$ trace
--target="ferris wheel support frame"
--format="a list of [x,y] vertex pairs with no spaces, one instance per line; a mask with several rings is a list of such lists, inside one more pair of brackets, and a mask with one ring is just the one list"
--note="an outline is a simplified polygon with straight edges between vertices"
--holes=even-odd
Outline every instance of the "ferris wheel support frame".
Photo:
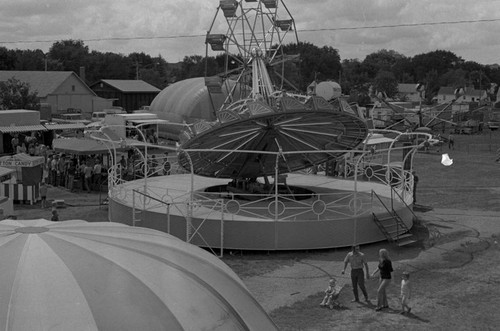
[[[246,2],[242,0],[220,1],[210,27],[207,32],[206,47],[206,59],[208,59],[209,43],[213,51],[224,51],[224,72],[217,75],[227,80],[232,74],[237,74],[236,81],[241,86],[252,86],[252,91],[249,97],[246,89],[239,89],[240,96],[236,98],[237,86],[225,87],[227,95],[220,110],[224,108],[242,97],[263,99],[269,103],[269,96],[273,95],[276,88],[282,91],[284,84],[289,82],[285,79],[285,62],[291,60],[283,54],[283,43],[288,33],[292,32],[298,44],[298,36],[295,21],[283,0],[277,0],[272,3],[259,0],[252,6],[246,7]],[[225,34],[212,33],[221,11],[223,11],[227,29]],[[280,82],[274,86],[267,69],[281,64],[280,73],[275,72],[277,78]],[[278,7],[283,8],[282,12],[289,19],[283,20],[279,19]],[[208,77],[208,61],[205,61],[205,77]],[[234,69],[232,65],[238,65]],[[254,70],[257,65],[258,70]]]

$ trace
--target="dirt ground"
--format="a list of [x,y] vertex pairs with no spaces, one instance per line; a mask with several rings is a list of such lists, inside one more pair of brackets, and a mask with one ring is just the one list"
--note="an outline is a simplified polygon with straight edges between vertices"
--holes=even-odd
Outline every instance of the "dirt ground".
[[[242,279],[258,301],[271,316],[280,330],[500,330],[500,242],[500,163],[494,163],[495,152],[500,146],[500,133],[486,133],[474,136],[456,136],[456,149],[450,150],[446,147],[426,153],[417,153],[415,167],[420,178],[418,189],[418,200],[421,207],[416,209],[418,220],[411,231],[420,239],[415,245],[399,248],[386,242],[362,246],[362,250],[368,258],[370,269],[375,270],[377,262],[377,253],[380,248],[388,249],[395,268],[393,279],[388,291],[390,309],[380,312],[375,312],[377,279],[367,280],[367,288],[372,301],[372,305],[351,303],[352,293],[349,275],[341,275],[346,249],[291,252],[227,252],[223,259]],[[90,221],[107,221],[107,207],[98,203],[105,197],[97,193],[70,193],[62,189],[49,188],[49,199],[64,199],[69,206],[59,210],[61,220],[72,219],[84,219]],[[412,312],[408,315],[399,314],[399,284],[402,270],[410,271],[413,285]],[[319,307],[329,277],[334,277],[342,287],[338,301],[344,306],[332,310]],[[50,209],[41,210],[39,206],[15,205],[15,214],[19,219],[40,218],[50,219]],[[449,167],[440,165],[442,152],[448,153],[455,163]]]

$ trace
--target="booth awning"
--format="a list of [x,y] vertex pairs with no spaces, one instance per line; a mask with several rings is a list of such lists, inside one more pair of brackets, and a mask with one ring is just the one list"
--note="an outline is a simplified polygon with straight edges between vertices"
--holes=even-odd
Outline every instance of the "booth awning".
[[[108,154],[110,150],[113,150],[113,146],[109,143],[102,142],[94,139],[65,138],[53,140],[53,149],[58,152],[80,155],[101,154]],[[119,146],[120,145],[115,143],[115,147],[117,151],[124,149]]]
[[35,125],[17,126],[0,126],[0,132],[5,133],[29,132],[32,131],[47,131],[46,127],[40,124],[39,125]]
[[166,120],[158,119],[143,119],[141,120],[130,120],[129,122],[133,123],[134,124],[169,124],[170,122]]
[[58,130],[77,129],[85,129],[86,125],[83,123],[55,123],[53,124],[45,124],[45,127],[49,130]]
[[9,168],[1,167],[0,165],[0,177],[2,177],[16,172],[17,171],[11,168]]

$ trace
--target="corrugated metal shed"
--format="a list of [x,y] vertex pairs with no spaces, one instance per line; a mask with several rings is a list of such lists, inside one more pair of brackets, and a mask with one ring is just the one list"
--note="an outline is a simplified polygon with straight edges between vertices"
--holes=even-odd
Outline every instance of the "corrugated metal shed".
[[3,133],[14,133],[22,132],[43,131],[47,131],[47,129],[42,125],[28,125],[24,126],[0,126],[0,132]]

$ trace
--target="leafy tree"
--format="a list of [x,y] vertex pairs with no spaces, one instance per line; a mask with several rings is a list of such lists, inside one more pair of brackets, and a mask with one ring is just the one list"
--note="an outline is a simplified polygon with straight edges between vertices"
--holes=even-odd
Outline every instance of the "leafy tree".
[[422,82],[425,86],[425,100],[427,104],[431,104],[432,103],[432,99],[437,95],[441,86],[439,82],[439,76],[437,70],[430,70],[426,75]]
[[481,71],[483,70],[473,70],[475,71],[470,71],[468,75],[468,82],[473,85],[475,89],[482,90],[487,89],[490,85],[490,79]]
[[53,60],[59,61],[62,65],[63,70],[68,71],[72,71],[78,73],[81,66],[85,66],[86,61],[89,54],[89,50],[87,46],[85,46],[83,41],[79,40],[65,40],[54,43],[50,48],[49,51],[49,57]]
[[38,99],[37,92],[30,91],[30,85],[27,83],[18,80],[14,78],[10,78],[5,82],[0,82],[0,109],[20,109],[37,110],[41,107]]
[[403,56],[403,57],[397,59],[395,63],[392,66],[392,70],[391,70],[394,74],[399,83],[415,83],[415,79],[414,79],[411,61],[411,58],[408,58]]
[[185,56],[182,62],[181,66],[181,70],[179,73],[179,80],[182,80],[190,78],[199,77],[205,77],[205,62],[203,57],[199,55],[193,55],[191,56]]
[[374,90],[380,92],[384,92],[388,97],[392,98],[396,96],[398,92],[398,84],[393,72],[381,70],[376,76],[373,84]]
[[437,50],[432,52],[417,55],[413,57],[411,62],[415,72],[414,76],[417,81],[424,80],[428,72],[432,71],[436,71],[438,76],[444,74],[449,70],[453,68],[459,67],[463,60],[450,51],[441,50]]
[[467,86],[467,72],[462,69],[450,69],[449,71],[443,74],[439,77],[438,82],[440,86],[448,86],[456,88],[460,87],[464,87]]
[[39,71],[44,70],[45,66],[45,54],[40,50],[16,50],[16,61],[15,70],[26,70]]
[[140,66],[136,73],[138,74],[138,78],[160,89],[165,88],[168,84],[169,79],[167,75],[168,75],[167,67],[168,65],[161,55],[155,58],[151,58],[151,62],[144,66]]
[[387,72],[392,70],[393,66],[397,63],[397,61],[405,57],[393,50],[387,50],[383,49],[379,51],[366,56],[362,63],[363,70],[367,72],[369,77],[374,78],[382,70]]
[[305,91],[308,85],[315,80],[321,81],[338,79],[342,68],[340,61],[340,57],[337,50],[329,46],[325,46],[321,48],[310,43],[299,42],[298,44],[291,43],[293,44],[284,45],[284,54],[300,54],[300,71],[301,81],[296,85],[303,91]]
[[104,53],[93,51],[88,57],[85,63],[86,75],[86,81],[92,83],[93,83],[102,79],[134,79],[135,77],[132,70],[133,65],[130,59],[120,54],[109,52]]
[[12,70],[15,68],[16,58],[16,54],[15,52],[4,47],[0,47],[0,70]]
[[357,59],[351,60],[342,60],[342,75],[340,80],[340,84],[342,88],[343,94],[350,94],[352,90],[362,91],[366,94],[368,90],[368,85],[370,85],[370,80],[367,73],[363,71],[361,62]]

